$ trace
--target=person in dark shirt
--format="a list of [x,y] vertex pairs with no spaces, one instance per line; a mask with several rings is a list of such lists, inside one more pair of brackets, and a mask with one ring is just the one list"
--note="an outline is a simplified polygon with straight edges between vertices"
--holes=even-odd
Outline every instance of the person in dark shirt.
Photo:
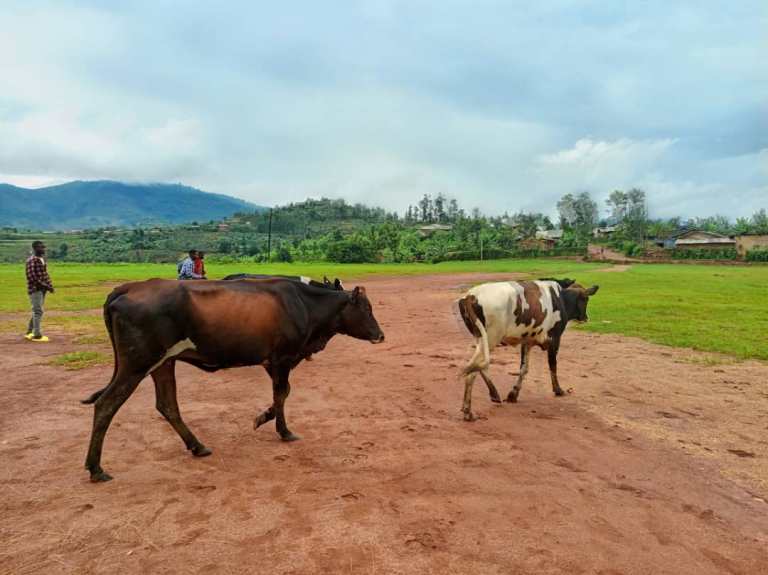
[[47,266],[44,258],[46,251],[46,245],[39,240],[32,243],[33,254],[26,260],[26,269],[27,289],[32,308],[32,316],[29,322],[26,337],[29,341],[40,342],[46,342],[50,340],[41,333],[41,321],[44,312],[43,308],[46,292],[54,293],[54,288],[47,270]]

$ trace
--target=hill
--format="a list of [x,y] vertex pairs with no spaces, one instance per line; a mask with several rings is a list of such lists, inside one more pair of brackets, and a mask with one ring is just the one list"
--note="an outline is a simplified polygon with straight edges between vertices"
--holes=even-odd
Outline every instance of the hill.
[[75,181],[64,184],[36,189],[28,189],[0,183],[0,226],[46,230],[81,229],[114,226],[118,227],[163,224],[177,224],[198,221],[207,221],[225,218],[237,212],[258,210],[260,207],[230,196],[209,193],[179,184],[137,184],[112,181]]

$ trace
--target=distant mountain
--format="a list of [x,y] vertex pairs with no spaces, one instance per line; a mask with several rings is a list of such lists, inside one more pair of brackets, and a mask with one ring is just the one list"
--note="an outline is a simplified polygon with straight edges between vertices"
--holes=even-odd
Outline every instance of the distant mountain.
[[65,184],[36,189],[28,189],[0,183],[0,226],[46,230],[63,230],[113,226],[126,226],[186,223],[194,221],[204,222],[227,217],[237,212],[264,209],[259,206],[229,196],[209,193],[190,187],[177,184],[137,184],[112,181],[74,181]]

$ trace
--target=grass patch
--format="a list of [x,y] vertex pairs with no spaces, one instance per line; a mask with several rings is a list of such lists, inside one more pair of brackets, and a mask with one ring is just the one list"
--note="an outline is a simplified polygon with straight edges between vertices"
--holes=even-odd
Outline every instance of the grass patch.
[[717,266],[707,265],[644,264],[633,266],[623,273],[604,273],[590,270],[578,275],[579,281],[586,284],[598,283],[602,288],[590,302],[589,314],[591,322],[578,328],[597,333],[615,333],[639,337],[656,343],[730,355],[742,358],[768,359],[768,308],[765,304],[766,286],[768,282],[768,267]]
[[9,320],[0,321],[0,333],[10,333],[25,334],[28,326],[28,319],[15,319]]
[[[42,327],[44,332],[50,328],[77,336],[75,343],[89,343],[91,338],[94,343],[109,342],[103,318],[99,315],[85,314],[67,315],[44,315]],[[21,318],[0,321],[0,333],[25,333],[29,319],[25,316]]]
[[78,336],[73,339],[74,343],[82,345],[99,345],[111,343],[110,342],[108,334],[105,331],[104,333],[92,334],[87,334]]
[[[585,264],[571,260],[541,259],[525,260],[493,260],[481,262],[463,261],[432,264],[340,264],[320,262],[259,264],[253,263],[223,264],[207,265],[210,279],[215,279],[238,273],[249,273],[295,275],[303,275],[321,279],[324,275],[350,280],[361,280],[367,276],[386,275],[419,275],[441,273],[530,273],[534,275],[552,275],[573,273],[577,270],[598,268],[605,264]],[[45,306],[47,310],[75,311],[102,307],[107,295],[115,285],[127,282],[156,278],[174,279],[176,275],[176,264],[85,264],[49,262],[49,271],[57,291],[47,296]],[[0,312],[26,311],[30,307],[26,287],[24,264],[0,264]]]
[[698,356],[692,356],[681,358],[678,362],[708,367],[715,367],[725,365],[733,365],[740,362],[739,358],[717,355],[700,355]]
[[81,351],[68,353],[57,356],[50,361],[51,365],[61,366],[68,370],[79,370],[98,365],[109,363],[112,359],[106,355],[99,352],[91,351]]
[[[746,358],[768,359],[768,307],[765,303],[768,266],[737,266],[657,264],[635,265],[621,273],[604,273],[605,264],[553,259],[495,260],[483,262],[445,262],[437,264],[342,264],[322,263],[209,265],[212,279],[239,272],[339,277],[347,281],[348,286],[364,282],[365,276],[455,273],[524,273],[533,278],[546,276],[571,277],[586,285],[595,283],[601,286],[600,292],[591,300],[589,312],[592,321],[579,329],[600,333],[614,333],[638,337],[657,343]],[[58,292],[46,300],[46,309],[72,311],[99,308],[114,285],[127,281],[158,277],[173,278],[176,272],[175,265],[145,264],[61,264],[53,262],[49,268]],[[0,311],[10,312],[27,311],[29,307],[24,281],[23,265],[0,264]],[[106,336],[101,316],[94,314],[68,314],[60,316],[45,316],[44,324],[55,325],[81,336]],[[26,326],[11,319],[10,324],[0,326],[23,330]]]

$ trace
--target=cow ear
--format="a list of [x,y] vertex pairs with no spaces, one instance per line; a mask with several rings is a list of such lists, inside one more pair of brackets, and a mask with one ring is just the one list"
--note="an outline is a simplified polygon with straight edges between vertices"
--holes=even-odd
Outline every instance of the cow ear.
[[355,302],[357,301],[361,292],[360,287],[355,287],[353,291],[352,292],[352,301]]
[[342,291],[343,289],[343,287],[341,281],[337,278],[335,278],[334,283],[334,288],[338,291]]
[[585,290],[585,292],[587,296],[591,296],[595,294],[598,291],[599,287],[598,285],[593,285],[593,286]]
[[564,287],[567,288],[574,284],[575,282],[576,281],[569,278],[563,279]]

